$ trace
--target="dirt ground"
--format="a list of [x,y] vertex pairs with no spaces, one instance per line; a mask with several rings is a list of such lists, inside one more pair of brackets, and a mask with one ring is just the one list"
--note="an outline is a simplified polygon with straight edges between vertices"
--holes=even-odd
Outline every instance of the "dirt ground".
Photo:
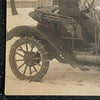
[[[96,71],[95,68],[94,68],[89,71],[85,71],[87,72],[82,71],[77,68],[75,69],[70,66],[71,65],[66,64],[62,64],[54,60],[51,63],[50,61],[50,66],[48,72],[45,76],[41,82],[34,82],[22,81],[16,78],[12,72],[10,68],[9,61],[9,53],[11,46],[17,39],[18,38],[13,38],[13,39],[7,42],[6,49],[6,67],[5,90],[5,94],[10,95],[100,95],[100,72]],[[13,27],[21,25],[33,25],[33,26],[37,24],[37,22],[33,20],[28,16],[28,12],[33,10],[35,9],[18,9],[18,11],[19,15],[13,16],[11,14],[10,9],[8,9],[7,16],[7,31],[11,30]]]

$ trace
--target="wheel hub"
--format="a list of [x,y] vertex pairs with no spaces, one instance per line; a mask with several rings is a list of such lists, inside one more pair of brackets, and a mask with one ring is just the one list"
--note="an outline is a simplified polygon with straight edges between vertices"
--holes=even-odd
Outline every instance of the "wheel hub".
[[26,65],[32,67],[30,66],[34,66],[40,63],[40,60],[33,59],[41,56],[39,55],[41,54],[34,52],[29,52],[25,54],[24,57],[24,63],[25,61]]

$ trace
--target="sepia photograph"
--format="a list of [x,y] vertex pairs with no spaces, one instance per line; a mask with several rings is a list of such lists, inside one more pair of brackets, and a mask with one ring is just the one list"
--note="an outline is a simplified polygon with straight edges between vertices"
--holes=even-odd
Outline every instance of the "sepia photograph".
[[69,95],[84,96],[89,96],[91,95],[100,96],[100,0],[7,0],[7,9],[6,16],[7,20],[6,29],[7,30],[6,37],[6,54],[5,85],[5,95],[58,95],[65,96]]

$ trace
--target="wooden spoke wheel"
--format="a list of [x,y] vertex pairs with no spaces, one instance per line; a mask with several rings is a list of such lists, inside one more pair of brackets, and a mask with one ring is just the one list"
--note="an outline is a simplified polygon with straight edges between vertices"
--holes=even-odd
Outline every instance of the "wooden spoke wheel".
[[41,41],[34,39],[36,38],[31,38],[27,37],[26,38],[22,38],[18,40],[12,45],[9,57],[10,65],[12,71],[17,77],[18,78],[22,80],[36,81],[40,81],[44,76],[47,73],[49,65],[48,55],[48,51],[47,53],[45,46],[41,43]]

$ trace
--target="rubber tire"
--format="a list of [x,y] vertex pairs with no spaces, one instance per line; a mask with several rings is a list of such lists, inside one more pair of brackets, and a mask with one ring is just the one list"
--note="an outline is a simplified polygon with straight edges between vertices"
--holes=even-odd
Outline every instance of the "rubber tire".
[[[43,47],[43,45],[40,40],[38,40],[32,37],[33,38],[27,37],[23,38],[18,39],[13,45],[12,45],[9,56],[9,61],[11,69],[15,76],[21,80],[37,81],[39,81],[44,77],[48,70],[49,66],[48,53],[45,52],[47,52],[47,51],[45,47],[41,49],[39,49],[42,45]],[[29,77],[22,74],[17,70],[17,66],[15,60],[14,61],[15,57],[15,52],[16,50],[20,45],[26,43],[24,42],[29,42],[36,46],[41,53],[42,54],[46,53],[45,56],[44,54],[42,60],[43,58],[43,65],[39,72],[37,72],[39,73],[34,76],[29,76]]]

